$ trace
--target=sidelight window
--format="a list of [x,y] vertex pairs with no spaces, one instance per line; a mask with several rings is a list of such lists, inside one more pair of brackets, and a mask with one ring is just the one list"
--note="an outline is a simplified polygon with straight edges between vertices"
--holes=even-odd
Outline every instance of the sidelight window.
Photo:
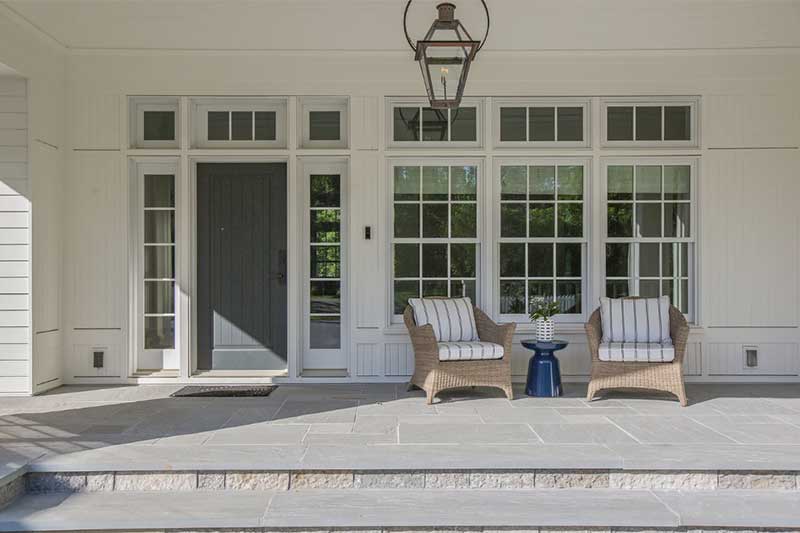
[[337,174],[309,174],[309,226],[310,230],[309,243],[310,248],[309,261],[310,274],[309,279],[309,349],[339,349],[341,345],[342,291],[342,219],[341,196],[341,176]]
[[177,183],[177,163],[169,161],[136,163],[136,172],[133,184],[137,197],[136,268],[136,305],[138,318],[137,339],[138,352],[137,371],[174,369],[178,367],[177,279]]

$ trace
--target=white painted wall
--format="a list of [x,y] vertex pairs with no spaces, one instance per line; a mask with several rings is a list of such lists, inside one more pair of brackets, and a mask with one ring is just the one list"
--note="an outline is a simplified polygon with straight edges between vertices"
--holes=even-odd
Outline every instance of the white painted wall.
[[[20,115],[15,115],[13,128],[20,127],[25,130],[25,165],[17,176],[20,196],[3,196],[4,201],[15,203],[21,211],[9,216],[9,225],[22,224],[22,214],[28,218],[25,227],[1,230],[5,244],[1,247],[4,259],[28,260],[28,278],[15,278],[17,286],[23,279],[28,288],[3,289],[4,293],[19,292],[13,296],[18,302],[11,307],[29,310],[25,324],[21,313],[14,314],[12,327],[0,330],[0,342],[3,346],[1,359],[18,358],[14,364],[0,366],[0,393],[29,395],[61,384],[62,337],[61,331],[62,219],[64,204],[61,187],[66,175],[63,163],[63,123],[65,84],[65,50],[28,25],[4,6],[0,6],[0,62],[12,69],[25,80],[1,85],[0,94],[8,96],[10,90],[23,101]],[[29,303],[23,306],[23,296]]]
[[[701,147],[684,153],[700,156],[699,312],[692,336],[686,374],[702,380],[759,379],[800,381],[798,321],[800,240],[796,203],[800,173],[800,43],[796,29],[800,14],[797,2],[698,2],[667,0],[659,2],[494,2],[492,44],[480,54],[469,79],[470,96],[570,96],[697,95],[701,97]],[[128,151],[126,95],[345,95],[351,97],[351,149],[335,152],[351,160],[351,233],[352,295],[351,370],[355,380],[403,379],[411,372],[413,359],[405,332],[388,326],[386,281],[390,274],[385,237],[385,180],[384,97],[423,94],[417,66],[402,46],[397,2],[353,2],[326,16],[324,22],[336,28],[332,42],[313,29],[323,18],[283,19],[286,39],[266,42],[245,41],[240,48],[284,48],[280,50],[190,50],[202,34],[176,22],[168,36],[153,39],[167,50],[94,50],[104,42],[136,48],[148,30],[145,15],[136,33],[59,35],[86,48],[70,50],[67,66],[69,172],[64,189],[64,252],[63,353],[70,359],[63,376],[68,382],[85,382],[90,349],[106,346],[115,366],[109,375],[89,378],[92,382],[128,381],[128,304],[126,254],[129,233],[123,214],[128,204],[126,157],[162,153],[181,157],[182,173],[189,169],[186,151]],[[579,380],[589,372],[584,336],[581,328],[564,328],[560,333],[572,342],[561,358],[564,374]],[[357,50],[358,6],[384,14],[379,35],[367,28],[371,50]],[[757,373],[743,368],[743,346],[759,346],[763,363]],[[523,376],[528,354],[520,348],[514,359],[514,374]],[[606,155],[635,155],[638,149],[603,150]],[[586,152],[596,170],[602,153],[595,149]],[[280,157],[320,154],[289,148]],[[366,241],[361,238],[364,225],[371,225],[376,238]],[[289,5],[276,2],[276,13],[294,13]],[[246,39],[247,31],[230,35],[230,43]],[[459,155],[457,149],[435,155]]]

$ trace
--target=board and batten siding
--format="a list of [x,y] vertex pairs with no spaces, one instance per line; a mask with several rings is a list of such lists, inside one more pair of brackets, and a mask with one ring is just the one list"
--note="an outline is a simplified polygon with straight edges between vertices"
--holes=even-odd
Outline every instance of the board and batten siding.
[[32,375],[31,370],[31,216],[30,185],[28,167],[28,115],[25,79],[13,77],[0,77],[0,394],[25,394],[31,392]]

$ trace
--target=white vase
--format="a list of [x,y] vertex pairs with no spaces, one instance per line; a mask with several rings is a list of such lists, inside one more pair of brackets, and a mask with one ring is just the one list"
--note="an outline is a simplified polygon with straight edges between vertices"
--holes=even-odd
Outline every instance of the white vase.
[[552,341],[554,337],[555,325],[552,318],[544,319],[541,318],[534,321],[537,340],[540,342],[547,342]]

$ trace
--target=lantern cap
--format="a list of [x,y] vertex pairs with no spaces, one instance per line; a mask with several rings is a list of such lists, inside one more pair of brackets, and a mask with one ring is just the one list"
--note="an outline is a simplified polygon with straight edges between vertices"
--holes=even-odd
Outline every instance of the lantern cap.
[[439,22],[454,22],[454,13],[456,6],[453,4],[448,2],[444,2],[437,5],[438,17],[437,17]]

